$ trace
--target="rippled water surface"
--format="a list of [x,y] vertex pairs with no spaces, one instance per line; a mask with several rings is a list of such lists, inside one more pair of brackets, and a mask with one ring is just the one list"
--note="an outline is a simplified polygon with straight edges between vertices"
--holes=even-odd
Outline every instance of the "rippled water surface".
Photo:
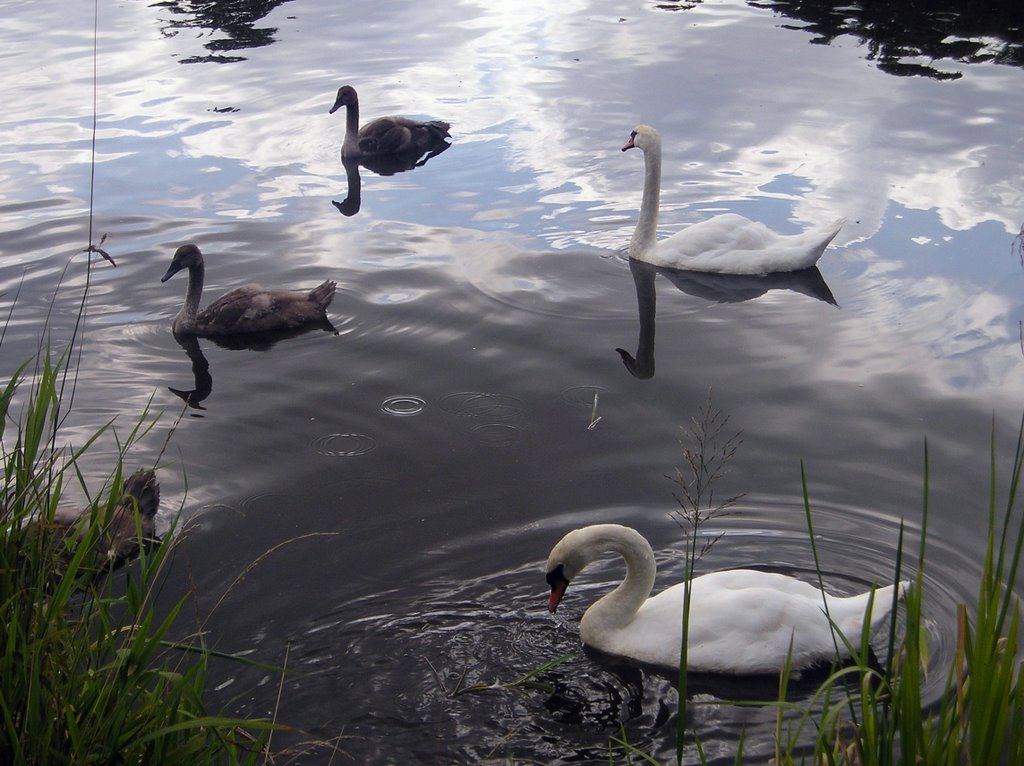
[[[565,530],[613,520],[641,529],[659,554],[659,588],[681,577],[682,532],[671,517],[680,436],[709,399],[743,441],[716,493],[744,495],[731,515],[713,520],[705,534],[725,533],[698,564],[701,570],[755,565],[808,577],[813,565],[800,494],[804,463],[827,585],[846,593],[892,577],[900,519],[918,549],[925,440],[931,475],[926,611],[937,669],[953,652],[955,604],[972,599],[983,543],[991,426],[1004,453],[1011,447],[1022,399],[1024,167],[1020,25],[990,30],[973,14],[923,18],[889,29],[858,9],[783,3],[700,2],[383,3],[345,7],[323,0],[250,3],[101,3],[96,29],[95,163],[93,167],[93,6],[49,2],[11,6],[1,35],[5,74],[0,169],[0,308],[7,319],[0,373],[7,376],[36,349],[44,324],[57,344],[69,340],[88,280],[80,373],[64,437],[76,445],[109,419],[126,431],[148,404],[164,416],[131,456],[141,466],[160,460],[165,521],[181,509],[184,524],[167,598],[195,589],[191,609],[214,647],[294,669],[278,695],[279,676],[227,662],[213,666],[211,702],[238,713],[276,716],[320,739],[342,736],[341,749],[357,763],[606,762],[609,738],[620,734],[662,759],[673,753],[676,699],[672,677],[584,652],[577,638],[579,614],[622,573],[614,560],[592,566],[549,617],[541,563]],[[658,126],[665,143],[661,227],[665,235],[721,211],[735,211],[787,232],[844,215],[848,221],[813,276],[734,279],[656,272],[624,257],[641,196],[642,159],[619,149],[639,121]],[[207,254],[207,299],[247,282],[290,288],[339,281],[330,317],[337,330],[251,344],[176,341],[169,328],[185,291],[185,275],[160,283],[175,247],[192,240]],[[358,87],[364,119],[393,112],[450,121],[453,145],[417,169],[384,175],[340,163],[344,115],[327,113],[341,84]],[[742,729],[751,762],[771,757],[774,710],[733,706],[724,700],[772,698],[774,680],[695,678],[692,722],[712,760],[730,764]],[[466,687],[510,681],[566,653],[574,657],[543,676],[552,689]],[[106,438],[85,462],[98,480],[117,447]],[[118,267],[76,253],[88,244],[90,229]],[[936,672],[925,699],[935,700],[945,680]],[[810,700],[813,678],[793,692]]]

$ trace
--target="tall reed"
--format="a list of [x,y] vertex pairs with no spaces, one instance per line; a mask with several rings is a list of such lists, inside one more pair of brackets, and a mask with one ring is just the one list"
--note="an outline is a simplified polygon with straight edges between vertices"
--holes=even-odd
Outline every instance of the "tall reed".
[[[0,764],[123,763],[255,763],[264,760],[260,748],[272,724],[209,714],[203,702],[208,654],[200,636],[184,651],[168,638],[184,602],[156,608],[153,602],[170,558],[170,541],[146,550],[125,571],[111,574],[102,531],[121,499],[125,464],[130,451],[156,422],[147,409],[123,438],[108,423],[96,429],[80,448],[64,448],[59,443],[63,385],[72,349],[55,356],[45,349],[17,370],[0,392],[0,443],[4,475],[0,506]],[[115,438],[118,452],[110,459],[109,478],[99,492],[91,491],[82,465],[101,436]],[[78,533],[68,533],[53,522],[55,513],[75,484],[89,500]]]
[[[925,575],[929,501],[929,458],[925,445],[922,529],[915,582],[905,596],[904,627],[898,631],[894,610],[887,636],[887,658],[880,668],[871,658],[869,634],[861,636],[850,663],[835,671],[820,687],[816,696],[785,729],[780,723],[775,762],[781,765],[802,763],[886,766],[901,764],[974,765],[1024,763],[1024,679],[1019,637],[1020,601],[1014,589],[1020,569],[1024,538],[1018,498],[1024,455],[1024,421],[1022,417],[1013,453],[1011,472],[1001,499],[997,463],[998,450],[994,423],[990,448],[986,539],[977,599],[973,609],[962,603],[957,610],[956,648],[949,666],[937,670],[945,674],[944,692],[936,703],[926,704],[921,696],[929,662]],[[800,730],[810,725],[816,732],[812,754],[798,744]],[[903,538],[902,528],[895,579],[901,578]],[[782,694],[778,703],[780,712],[793,710]]]
[[[684,576],[686,581],[693,579],[697,562],[722,536],[715,536],[697,545],[705,523],[728,512],[744,495],[716,498],[716,485],[727,473],[728,466],[742,443],[742,433],[726,433],[730,418],[714,405],[710,390],[707,399],[680,438],[684,467],[677,467],[672,479],[678,490],[672,494],[679,508],[671,514],[683,531],[686,539]],[[687,674],[689,622],[691,607],[691,591],[687,588],[684,596],[680,652],[680,666],[677,678],[678,705],[676,735],[676,762],[681,765],[685,746],[688,692]],[[700,751],[700,741],[694,732],[695,744]]]
[[[987,533],[977,599],[972,608],[962,603],[957,610],[956,648],[948,667],[931,670],[945,674],[944,692],[936,703],[925,703],[922,692],[928,673],[929,653],[926,580],[930,463],[925,445],[921,541],[918,548],[916,571],[904,599],[902,623],[894,607],[885,636],[885,656],[880,663],[874,656],[869,624],[860,636],[835,635],[851,652],[850,660],[833,669],[806,702],[795,703],[788,700],[790,669],[780,672],[778,699],[769,703],[734,699],[734,705],[773,705],[778,710],[773,763],[777,766],[804,764],[836,766],[900,766],[904,764],[988,766],[998,764],[1024,764],[1024,660],[1021,656],[1020,599],[1014,588],[1020,578],[1024,543],[1024,527],[1018,495],[1024,464],[1024,417],[1021,419],[1006,487],[1000,492],[996,431],[993,423],[988,472]],[[692,564],[702,550],[695,545],[696,532],[717,505],[697,502],[684,495],[681,518],[691,526],[687,542],[687,574],[692,577]],[[620,750],[623,763],[658,762],[628,742],[624,730],[609,743],[609,764]],[[677,762],[681,762],[686,721],[686,672],[679,672],[680,699],[675,737]],[[809,537],[819,573],[807,476],[801,471]],[[701,468],[707,462],[683,447],[687,471],[694,476],[721,475]],[[901,525],[893,582],[900,581],[904,567],[904,531]],[[697,763],[707,764],[700,738],[693,733]],[[744,763],[744,736],[736,743],[735,764]],[[714,423],[703,410],[695,425]],[[696,440],[695,446],[713,444],[715,440]],[[679,470],[677,484],[687,475]]]

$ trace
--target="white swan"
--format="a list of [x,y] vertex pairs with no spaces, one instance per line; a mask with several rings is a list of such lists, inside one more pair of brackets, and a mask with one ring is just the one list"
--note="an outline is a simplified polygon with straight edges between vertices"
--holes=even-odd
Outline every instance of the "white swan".
[[[786,663],[792,641],[790,668],[796,670],[834,659],[838,644],[839,656],[847,655],[842,639],[832,633],[830,621],[855,647],[859,642],[869,604],[874,604],[869,616],[872,631],[886,619],[893,607],[893,585],[869,592],[845,598],[826,593],[808,583],[778,573],[739,569],[702,575],[693,579],[689,623],[687,669],[698,672],[741,674],[777,673]],[[686,584],[678,584],[650,598],[656,570],[654,555],[648,541],[634,529],[616,524],[598,524],[568,532],[553,549],[546,564],[547,580],[551,587],[548,608],[554,613],[570,581],[588,564],[605,553],[617,553],[626,560],[626,577],[617,588],[590,606],[581,619],[580,632],[583,643],[606,653],[664,667],[679,667],[683,602]],[[899,582],[900,598],[909,583]],[[827,601],[828,618],[823,610]]]
[[638,125],[621,151],[636,147],[644,151],[645,175],[640,215],[629,248],[629,257],[663,267],[716,273],[749,275],[796,271],[814,266],[846,220],[841,219],[796,235],[780,235],[763,224],[735,214],[723,214],[692,225],[659,242],[656,229],[660,200],[661,168],[661,137],[654,127]]
[[[376,119],[359,128],[359,105],[357,91],[351,86],[345,85],[338,89],[335,103],[328,112],[332,114],[343,106],[347,108],[346,130],[342,148],[342,156],[348,158],[369,158],[387,155],[410,155],[417,158],[424,153],[448,147],[444,138],[450,138],[450,123],[437,120],[422,122],[399,116],[387,116]],[[402,170],[412,168],[411,163]]]
[[175,252],[170,265],[160,282],[165,282],[182,269],[188,269],[189,277],[185,302],[172,323],[173,333],[206,336],[224,336],[248,333],[263,333],[292,330],[313,323],[329,323],[325,312],[334,297],[336,282],[328,280],[307,292],[266,290],[258,285],[250,284],[229,291],[201,311],[199,305],[204,283],[205,266],[202,253],[196,244],[181,245]]

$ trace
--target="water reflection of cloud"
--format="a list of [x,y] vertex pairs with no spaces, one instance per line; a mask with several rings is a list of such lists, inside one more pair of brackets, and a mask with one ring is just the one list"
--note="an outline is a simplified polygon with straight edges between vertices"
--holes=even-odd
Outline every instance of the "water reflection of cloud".
[[[769,28],[770,19],[751,11],[747,27],[719,49],[706,49],[674,95],[658,84],[650,96],[637,87],[647,121],[663,120],[667,127],[667,153],[675,148],[676,163],[666,162],[667,201],[702,199],[710,187],[721,200],[753,196],[789,163],[799,162],[799,174],[808,178],[815,191],[796,202],[794,217],[806,223],[840,212],[862,222],[839,236],[869,237],[880,225],[886,196],[914,209],[938,208],[944,223],[961,230],[993,218],[1013,230],[1021,205],[1021,193],[1013,190],[1022,159],[1011,105],[1005,96],[1020,79],[1020,73],[991,65],[973,67],[970,76],[955,84],[903,79],[866,72],[855,62],[861,51],[808,45],[800,34]],[[658,47],[652,36],[668,39],[680,30],[673,17],[632,37]],[[684,125],[673,130],[673,104],[700,115],[700,122],[683,114]],[[725,165],[742,168],[745,174],[724,180],[712,171]],[[636,80],[657,80],[658,73],[641,68],[631,76]],[[686,14],[693,23],[702,24],[704,6]],[[722,143],[717,134],[728,136],[729,145],[712,148],[710,142]],[[757,69],[756,62],[771,62],[771,66]]]
[[[139,182],[137,156],[170,177],[179,159],[218,158],[203,186],[222,187],[216,197],[237,217],[286,215],[288,199],[336,192],[342,122],[326,115],[333,90],[342,80],[359,83],[366,117],[397,112],[450,120],[458,144],[485,143],[501,157],[496,169],[526,174],[544,209],[542,228],[556,232],[564,212],[591,203],[594,216],[635,211],[641,194],[637,167],[616,153],[625,133],[639,120],[655,123],[666,137],[665,209],[772,197],[765,189],[786,174],[805,178],[808,189],[773,195],[792,202],[791,217],[803,224],[845,214],[852,222],[840,236],[848,241],[868,238],[880,227],[888,198],[914,209],[936,209],[944,225],[960,231],[991,219],[1016,232],[1023,205],[1019,104],[1005,96],[1019,89],[1019,70],[977,63],[956,83],[892,77],[862,65],[865,51],[840,37],[832,46],[809,45],[809,33],[780,28],[778,16],[737,2],[706,4],[676,14],[643,7],[628,14],[609,2],[466,4],[452,7],[449,22],[438,26],[433,8],[410,4],[398,15],[380,6],[300,10],[318,16],[316,32],[267,19],[280,27],[277,43],[253,51],[248,62],[218,67],[176,66],[188,47],[183,40],[160,38],[151,10],[129,5],[100,18],[100,154],[110,176],[130,187]],[[26,149],[18,162],[51,177],[87,159],[87,54],[81,46],[50,58],[42,75],[21,32],[5,32],[19,76],[8,78],[8,143]],[[50,83],[51,103],[78,104],[78,117],[38,126],[39,100],[16,95],[39,92],[41,76]],[[584,242],[605,244],[613,240],[607,226],[581,233]],[[272,74],[279,70],[300,73],[283,88]],[[80,29],[91,29],[91,14],[76,9]],[[665,225],[682,225],[698,214],[664,219]]]
[[1007,296],[981,290],[961,279],[938,276],[906,276],[901,265],[864,249],[860,255],[869,259],[856,283],[862,287],[845,306],[857,315],[857,322],[842,323],[837,335],[831,339],[829,352],[823,355],[818,373],[822,380],[882,380],[896,372],[916,369],[929,371],[920,380],[945,396],[967,391],[977,396],[985,390],[998,397],[1017,388],[1021,363],[1015,324],[1020,307]]

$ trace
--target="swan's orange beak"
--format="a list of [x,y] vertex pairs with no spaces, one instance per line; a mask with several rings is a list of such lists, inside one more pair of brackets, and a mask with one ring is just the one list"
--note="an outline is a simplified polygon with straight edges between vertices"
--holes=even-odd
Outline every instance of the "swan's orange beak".
[[566,590],[568,583],[564,581],[560,583],[552,585],[548,601],[548,611],[555,614],[559,603]]
[[630,137],[626,144],[622,147],[621,151],[625,151],[632,148],[635,148],[634,140],[635,136],[635,133],[630,136]]
[[551,590],[548,601],[548,610],[552,613],[556,612],[558,605],[568,586],[569,582],[563,574],[562,565],[560,565],[548,573],[546,578],[551,587]]

